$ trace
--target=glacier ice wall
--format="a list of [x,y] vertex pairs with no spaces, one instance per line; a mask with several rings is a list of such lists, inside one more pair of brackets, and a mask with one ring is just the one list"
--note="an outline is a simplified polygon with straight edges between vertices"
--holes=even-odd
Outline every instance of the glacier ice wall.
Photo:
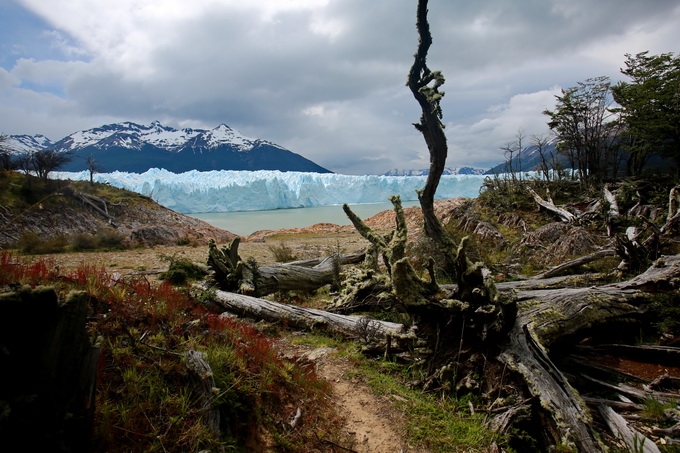
[[[384,202],[392,195],[399,195],[403,201],[417,200],[416,190],[424,187],[426,176],[401,177],[369,175],[365,176],[275,171],[191,171],[179,174],[155,168],[140,174],[119,172],[94,174],[94,180],[149,196],[160,204],[181,213],[218,212],[280,209],[330,205]],[[481,175],[450,175],[442,177],[436,194],[436,198],[476,197],[485,178]],[[62,179],[89,180],[89,171],[77,172],[58,172],[53,176]]]

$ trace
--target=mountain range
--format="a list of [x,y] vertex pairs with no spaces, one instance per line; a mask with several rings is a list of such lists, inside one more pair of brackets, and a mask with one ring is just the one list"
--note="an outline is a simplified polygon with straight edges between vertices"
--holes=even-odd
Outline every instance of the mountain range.
[[177,173],[193,170],[205,171],[218,170],[270,170],[330,173],[330,171],[303,157],[269,141],[245,137],[236,130],[224,124],[210,130],[185,128],[180,130],[165,126],[156,121],[147,126],[129,122],[116,123],[74,133],[54,143],[43,135],[11,135],[7,144],[16,154],[23,154],[47,149],[72,153],[73,159],[60,169],[66,171],[80,171],[88,169],[87,159],[92,155],[99,169],[104,172],[117,171],[141,173],[153,168],[162,168]]
[[499,174],[513,171],[516,172],[539,171],[541,168],[543,158],[551,169],[555,164],[560,168],[569,168],[569,163],[565,155],[557,153],[556,141],[554,140],[545,145],[542,151],[544,156],[542,157],[538,147],[534,145],[528,146],[514,156],[511,162],[507,160],[499,164],[488,171],[488,174]]

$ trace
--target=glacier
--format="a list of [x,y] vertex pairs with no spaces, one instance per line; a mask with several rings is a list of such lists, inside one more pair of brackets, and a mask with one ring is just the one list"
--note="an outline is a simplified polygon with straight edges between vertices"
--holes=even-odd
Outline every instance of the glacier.
[[[202,172],[194,170],[182,173],[173,173],[164,169],[153,168],[143,173],[110,172],[93,174],[95,181],[130,190],[150,197],[161,205],[184,214],[215,212],[250,211],[335,205],[385,202],[392,195],[399,195],[403,201],[417,200],[416,190],[425,186],[426,176],[389,176],[369,175],[361,176],[324,173],[286,172],[265,170],[255,171],[237,171],[227,170]],[[453,198],[457,197],[476,198],[484,181],[485,175],[446,175],[441,178],[435,198]],[[90,175],[88,171],[76,172],[54,172],[54,177],[60,179],[83,180],[89,181]]]

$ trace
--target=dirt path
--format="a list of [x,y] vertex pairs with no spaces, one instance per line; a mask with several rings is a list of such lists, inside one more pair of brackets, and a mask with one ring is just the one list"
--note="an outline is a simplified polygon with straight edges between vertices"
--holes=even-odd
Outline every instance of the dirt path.
[[337,411],[343,418],[343,430],[353,440],[351,445],[341,446],[357,453],[427,453],[427,450],[409,446],[405,438],[404,414],[395,407],[393,402],[389,397],[376,395],[367,384],[363,382],[352,373],[354,366],[347,358],[339,357],[336,349],[328,347],[314,348],[302,346],[293,346],[282,340],[282,347],[285,356],[299,360],[309,361],[315,364],[318,375],[331,384],[334,401]]

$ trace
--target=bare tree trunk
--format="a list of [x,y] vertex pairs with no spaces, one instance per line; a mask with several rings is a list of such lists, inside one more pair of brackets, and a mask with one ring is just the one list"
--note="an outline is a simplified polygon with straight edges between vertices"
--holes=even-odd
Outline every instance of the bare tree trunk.
[[430,164],[428,177],[424,188],[417,192],[423,214],[426,235],[435,242],[443,254],[447,262],[446,267],[452,275],[455,268],[455,262],[454,251],[457,247],[444,229],[434,212],[434,197],[446,163],[448,148],[443,125],[441,121],[442,113],[440,102],[444,94],[439,92],[439,88],[444,82],[444,77],[440,71],[431,71],[426,64],[427,54],[432,43],[432,39],[427,18],[427,0],[419,0],[417,10],[417,21],[416,25],[419,36],[419,43],[413,64],[408,75],[407,85],[421,108],[422,112],[420,122],[413,125],[423,134],[430,156]]
[[[262,319],[283,324],[291,327],[309,330],[326,330],[332,332],[345,334],[356,337],[367,342],[382,341],[384,346],[387,341],[393,349],[398,349],[399,342],[404,342],[412,345],[416,341],[415,328],[409,328],[402,324],[377,320],[364,316],[342,315],[321,310],[285,304],[234,293],[217,290],[213,302],[220,310],[256,319]],[[196,285],[202,289],[206,286]]]

